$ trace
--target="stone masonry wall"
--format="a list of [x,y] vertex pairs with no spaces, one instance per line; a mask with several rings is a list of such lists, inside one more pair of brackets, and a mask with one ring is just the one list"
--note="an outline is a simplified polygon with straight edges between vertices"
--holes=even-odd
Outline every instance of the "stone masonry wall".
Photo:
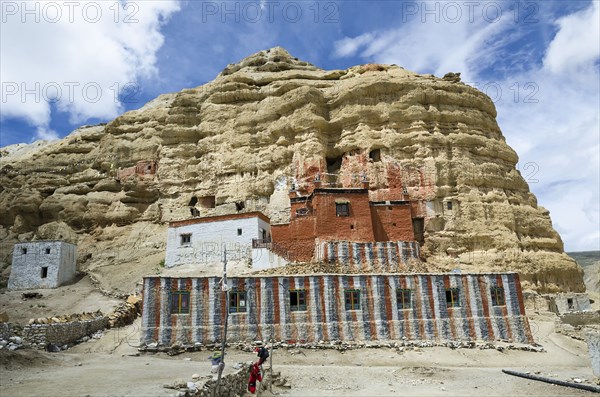
[[35,348],[41,349],[45,348],[48,344],[53,344],[59,346],[70,344],[83,337],[91,334],[108,326],[108,318],[104,316],[100,316],[92,320],[80,321],[65,323],[37,324],[29,324],[23,328],[23,337],[26,343]]

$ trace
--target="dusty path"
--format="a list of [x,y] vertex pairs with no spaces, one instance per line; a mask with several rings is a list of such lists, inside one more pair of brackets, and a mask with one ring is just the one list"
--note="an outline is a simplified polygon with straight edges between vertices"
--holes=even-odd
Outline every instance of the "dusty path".
[[[290,396],[423,396],[427,395],[456,396],[461,395],[484,396],[592,396],[590,392],[556,386],[514,377],[501,373],[502,368],[535,372],[566,381],[573,377],[592,379],[592,373],[585,343],[553,332],[553,323],[548,321],[533,321],[537,338],[548,352],[542,353],[508,350],[501,352],[495,350],[428,348],[399,352],[394,349],[363,349],[350,351],[279,349],[274,352],[274,369],[282,374],[292,386],[290,390],[274,387],[273,392]],[[108,331],[101,339],[81,344],[65,352],[54,354],[29,350],[19,350],[15,352],[0,351],[0,396],[173,396],[175,392],[161,386],[178,378],[189,380],[192,374],[209,375],[210,367],[206,351],[170,357],[164,354],[143,354],[136,357],[137,323],[124,329]],[[227,357],[228,372],[234,363],[254,360],[253,354],[231,349]]]

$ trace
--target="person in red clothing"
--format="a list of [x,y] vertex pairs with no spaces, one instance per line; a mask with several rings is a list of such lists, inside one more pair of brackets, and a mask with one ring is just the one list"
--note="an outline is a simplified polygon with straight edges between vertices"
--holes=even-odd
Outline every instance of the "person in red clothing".
[[250,368],[250,375],[248,385],[248,391],[253,394],[256,392],[256,383],[257,381],[262,382],[262,375],[258,363],[254,363]]

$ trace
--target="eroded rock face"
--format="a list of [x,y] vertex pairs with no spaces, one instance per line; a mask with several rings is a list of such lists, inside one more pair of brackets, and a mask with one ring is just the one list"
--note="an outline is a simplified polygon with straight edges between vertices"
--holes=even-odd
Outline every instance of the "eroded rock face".
[[324,182],[350,187],[363,177],[369,178],[372,198],[384,200],[395,189],[405,188],[410,198],[427,201],[423,270],[499,271],[512,270],[520,272],[524,287],[542,291],[583,291],[582,271],[563,251],[562,241],[552,226],[548,211],[540,207],[517,168],[518,155],[507,145],[496,122],[496,111],[489,97],[453,77],[444,79],[410,72],[394,65],[365,65],[329,72],[297,59],[278,47],[253,55],[227,68],[213,81],[197,88],[160,96],[138,110],[129,112],[104,125],[82,127],[58,142],[2,148],[0,162],[0,232],[3,266],[9,265],[10,245],[21,239],[78,238],[81,267],[94,273],[108,288],[130,289],[141,274],[152,272],[164,256],[166,221],[259,209],[271,217],[272,223],[286,222],[289,216],[288,190],[292,183],[307,187],[318,173],[324,176]]

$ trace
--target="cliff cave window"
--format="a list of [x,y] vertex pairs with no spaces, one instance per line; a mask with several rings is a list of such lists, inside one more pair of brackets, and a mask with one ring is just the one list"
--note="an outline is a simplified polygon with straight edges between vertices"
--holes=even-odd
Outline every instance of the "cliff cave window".
[[424,244],[424,218],[415,218],[412,220],[413,226],[413,230],[416,242],[417,240],[421,246]]
[[237,231],[237,235],[240,236],[241,236],[243,231],[242,232],[242,228],[238,228]]
[[447,210],[451,211],[453,209],[453,205],[452,201],[448,201],[446,204],[447,208]]
[[342,156],[331,158],[326,158],[327,170],[328,174],[336,174],[340,171],[342,162]]
[[21,254],[25,255],[26,253],[27,255],[27,248],[21,248]]
[[191,216],[196,217],[200,216],[200,211],[196,208],[192,208],[194,207],[190,208]]
[[572,298],[567,298],[567,303],[568,309],[569,311],[573,311],[574,309],[574,302]]
[[370,159],[374,162],[380,162],[381,160],[381,150],[379,149],[373,149],[369,154]]
[[41,278],[43,279],[47,278],[48,272],[48,267],[42,267],[41,270]]
[[352,289],[347,289],[344,291],[345,305],[345,309],[348,310],[360,310],[360,290]]
[[412,294],[412,290],[408,289],[399,289],[401,290],[397,290],[396,294],[398,310],[406,309],[410,309],[412,307],[411,298]]
[[246,304],[246,291],[241,291],[235,290],[229,292],[229,313],[234,313],[245,312],[247,311]]
[[349,212],[349,203],[347,202],[336,202],[336,216],[341,216],[346,217],[350,215]]
[[171,293],[171,314],[189,314],[190,291],[182,291],[176,290]]
[[290,311],[306,311],[306,304],[305,295],[306,291],[304,289],[300,290],[292,290],[289,292],[290,300]]
[[245,206],[244,202],[240,201],[235,203],[236,209],[238,211],[244,210]]
[[495,286],[497,287],[491,287],[491,298],[492,306],[501,306],[505,305],[505,301],[504,288]]
[[50,248],[46,248],[45,250],[45,254],[50,254],[51,253],[51,249]]
[[449,288],[451,289],[446,289],[445,293],[446,297],[446,307],[450,308],[451,307],[459,307],[460,305],[459,290],[458,288]]
[[215,201],[215,196],[204,196],[206,197],[201,197],[199,201],[201,207],[204,208],[215,208],[215,204],[216,200]]
[[180,237],[180,245],[182,246],[191,244],[191,233],[187,233],[189,234],[181,234]]
[[196,206],[196,205],[198,202],[198,198],[196,196],[192,196],[192,197],[188,205],[192,207]]

